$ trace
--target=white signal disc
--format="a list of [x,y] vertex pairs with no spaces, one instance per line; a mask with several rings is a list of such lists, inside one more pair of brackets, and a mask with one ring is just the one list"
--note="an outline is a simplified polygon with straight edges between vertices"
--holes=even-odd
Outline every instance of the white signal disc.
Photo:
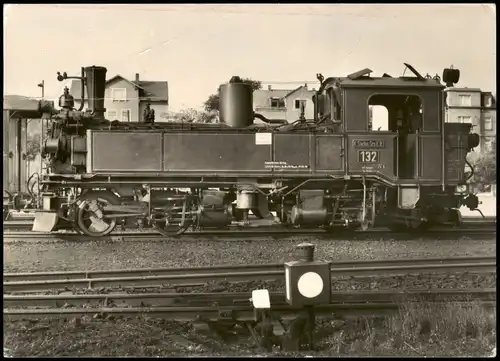
[[300,277],[297,284],[298,290],[303,297],[310,298],[314,298],[321,294],[323,290],[324,284],[322,279],[320,275],[314,272],[307,272]]

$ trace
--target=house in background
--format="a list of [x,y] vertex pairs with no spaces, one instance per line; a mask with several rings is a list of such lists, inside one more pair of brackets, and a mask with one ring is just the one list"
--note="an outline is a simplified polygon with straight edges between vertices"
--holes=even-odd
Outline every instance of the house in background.
[[274,89],[269,85],[267,90],[265,89],[255,90],[253,94],[253,103],[254,111],[264,116],[269,119],[285,119],[289,124],[299,119],[301,112],[301,105],[303,104],[305,108],[304,114],[306,119],[314,119],[314,111],[312,99],[316,89],[309,90],[307,84],[306,84],[292,90],[278,89]]
[[[117,75],[106,81],[105,98],[106,118],[110,120],[118,120],[124,122],[134,122],[143,121],[145,107],[149,103],[155,112],[155,122],[167,121],[168,115],[168,106],[169,102],[168,91],[168,82],[164,81],[141,81],[137,73],[133,82],[119,75]],[[75,108],[79,108],[81,96],[81,85],[80,80],[72,80],[70,92],[75,99]],[[84,110],[87,106],[87,91],[85,90]]]
[[482,137],[484,148],[485,150],[491,148],[493,140],[497,139],[496,138],[496,97],[490,92],[481,92],[481,129],[480,133]]
[[496,100],[491,92],[484,92],[477,88],[459,88],[452,87],[445,89],[446,95],[445,116],[446,122],[469,123],[473,125],[473,132],[479,134],[481,138],[479,147],[475,148],[475,152],[482,152],[488,150],[491,146],[492,141],[496,138]]

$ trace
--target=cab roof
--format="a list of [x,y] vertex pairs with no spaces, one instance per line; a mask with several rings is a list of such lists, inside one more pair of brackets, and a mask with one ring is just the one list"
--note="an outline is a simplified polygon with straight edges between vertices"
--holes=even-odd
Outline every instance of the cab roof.
[[358,79],[352,79],[346,78],[340,79],[339,84],[341,88],[353,87],[370,88],[429,88],[439,90],[446,88],[439,81],[432,79],[419,80],[418,78],[410,77],[391,78],[385,77],[365,77]]
[[340,87],[344,87],[379,88],[429,88],[438,90],[442,90],[446,87],[441,83],[439,78],[425,77],[420,74],[414,67],[409,64],[405,63],[404,64],[408,70],[409,69],[413,76],[409,76],[393,77],[385,73],[382,77],[372,77],[368,76],[373,72],[369,67],[349,75],[347,77],[338,79]]

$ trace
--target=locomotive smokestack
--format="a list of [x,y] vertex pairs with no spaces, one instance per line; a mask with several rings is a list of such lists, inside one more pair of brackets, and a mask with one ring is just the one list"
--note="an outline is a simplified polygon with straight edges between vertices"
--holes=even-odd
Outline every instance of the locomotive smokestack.
[[93,113],[95,117],[100,118],[104,118],[104,114],[106,110],[104,106],[105,90],[106,75],[107,69],[104,67],[94,66],[84,68],[85,72],[86,82],[88,97],[88,107]]

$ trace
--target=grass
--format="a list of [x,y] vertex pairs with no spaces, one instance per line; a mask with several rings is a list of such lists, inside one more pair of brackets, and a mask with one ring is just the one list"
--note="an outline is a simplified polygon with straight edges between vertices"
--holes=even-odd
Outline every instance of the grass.
[[[321,319],[317,321],[317,351],[296,353],[276,352],[272,355],[289,356],[312,355],[321,356],[488,356],[496,345],[496,313],[494,309],[485,309],[477,302],[469,302],[465,308],[454,302],[443,305],[407,302],[393,315],[375,319],[357,318],[344,321]],[[131,319],[85,319],[80,322],[56,320],[4,322],[4,344],[10,354],[17,357],[30,356],[146,356],[242,355],[265,355],[255,345],[251,338],[242,327],[238,336],[224,341],[216,337],[198,332],[191,324],[171,322],[139,316]]]
[[348,332],[345,328],[335,332],[324,340],[325,352],[330,355],[348,355],[411,356],[488,356],[496,345],[496,311],[486,309],[476,302],[469,302],[465,307],[458,303],[437,304],[418,302],[407,302],[401,306],[396,314],[382,319],[359,319],[350,323]]

